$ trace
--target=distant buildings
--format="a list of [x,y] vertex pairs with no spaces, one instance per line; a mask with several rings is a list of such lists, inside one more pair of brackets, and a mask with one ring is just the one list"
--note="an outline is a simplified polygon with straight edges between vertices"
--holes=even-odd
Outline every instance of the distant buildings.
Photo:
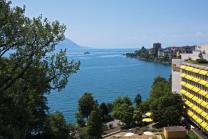
[[165,48],[162,48],[162,44],[158,42],[157,43],[153,43],[153,47],[149,49],[148,48],[148,53],[155,56],[155,57],[160,58],[164,58],[172,60],[171,59],[173,58],[177,58],[181,56],[180,54],[182,53],[187,54],[188,54],[192,53],[195,49],[196,46],[195,45],[191,46],[183,46],[179,47],[173,46]]
[[199,45],[201,46],[196,46],[193,52],[191,53],[185,53],[181,54],[181,59],[187,59],[192,58],[190,59],[195,60],[199,58],[199,54],[201,53],[203,57],[203,58],[208,60],[208,45]]
[[158,57],[165,57],[169,59],[181,57],[180,56],[181,53],[186,53],[188,54],[193,52],[196,46],[194,45],[192,46],[188,46],[174,47],[176,46],[169,47],[162,49],[161,48],[158,52]]
[[[186,115],[185,117],[191,121],[192,121],[194,127],[198,127],[202,131],[208,134],[208,63],[198,63],[197,60],[201,60],[205,61],[208,60],[208,45],[202,45],[200,46],[196,46],[193,52],[191,53],[184,53],[186,54],[181,53],[181,59],[172,59],[172,92],[178,93],[182,95],[185,105],[186,111]],[[201,59],[200,57],[201,54]]]
[[161,43],[157,42],[159,43],[153,43],[153,54],[154,56],[158,56],[158,52],[161,48],[162,47]]

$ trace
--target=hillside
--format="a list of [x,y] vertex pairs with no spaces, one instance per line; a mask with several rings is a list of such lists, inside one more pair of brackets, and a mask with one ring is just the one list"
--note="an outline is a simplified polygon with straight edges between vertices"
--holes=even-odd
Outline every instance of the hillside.
[[65,48],[69,50],[77,49],[81,49],[84,48],[80,46],[71,40],[67,38],[64,40],[64,41],[57,45],[57,49],[65,49]]

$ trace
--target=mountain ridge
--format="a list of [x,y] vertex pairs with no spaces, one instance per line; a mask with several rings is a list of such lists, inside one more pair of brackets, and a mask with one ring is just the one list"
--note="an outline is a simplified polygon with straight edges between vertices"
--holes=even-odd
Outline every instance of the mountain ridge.
[[65,48],[70,50],[73,49],[81,49],[86,48],[79,45],[70,39],[68,38],[67,38],[56,46],[58,47],[56,48],[61,49],[65,49]]

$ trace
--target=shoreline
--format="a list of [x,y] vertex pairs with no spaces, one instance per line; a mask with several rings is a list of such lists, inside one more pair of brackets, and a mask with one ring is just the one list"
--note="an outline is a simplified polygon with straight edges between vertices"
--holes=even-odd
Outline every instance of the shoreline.
[[166,62],[155,59],[147,59],[142,57],[136,56],[135,57],[129,56],[126,55],[126,58],[130,58],[137,59],[148,62],[157,63],[164,65],[171,65],[171,62]]

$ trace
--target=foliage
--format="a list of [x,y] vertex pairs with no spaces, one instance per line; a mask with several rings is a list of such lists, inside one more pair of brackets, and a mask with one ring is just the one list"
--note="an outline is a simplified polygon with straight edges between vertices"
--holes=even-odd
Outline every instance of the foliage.
[[118,107],[114,109],[113,110],[113,117],[120,120],[121,122],[125,124],[125,127],[131,127],[133,125],[134,121],[133,122],[134,111],[134,107],[131,105],[123,104]]
[[137,107],[139,107],[142,102],[142,99],[140,94],[137,94],[134,100],[134,102],[135,102]]
[[201,58],[199,59],[193,60],[190,58],[185,61],[192,64],[206,65],[208,64],[208,61],[207,60],[202,58],[201,60]]
[[63,115],[61,113],[55,112],[57,113],[51,114],[49,115],[47,119],[47,123],[44,131],[44,135],[43,135],[45,139],[52,139],[50,138],[57,139],[71,139],[75,138],[76,134],[76,133],[75,129],[73,132],[72,127],[72,126],[66,123],[66,122]]
[[188,133],[188,138],[191,139],[201,139],[199,136],[192,131],[190,130]]
[[75,114],[77,122],[76,122],[80,127],[84,127],[85,125],[85,121],[83,116],[80,112],[76,112]]
[[208,64],[208,61],[205,59],[196,59],[196,63],[203,64]]
[[148,111],[149,111],[150,107],[149,109],[150,102],[151,103],[150,99],[148,99],[144,101],[140,104],[139,109],[142,113],[144,113]]
[[133,120],[136,125],[141,126],[142,124],[142,115],[141,111],[137,108],[135,108],[133,114]]
[[160,76],[159,76],[157,77],[156,77],[154,81],[151,89],[150,100],[150,101],[154,101],[154,99],[157,99],[167,94],[171,94],[171,86],[169,82],[164,78]]
[[118,97],[113,103],[113,109],[112,114],[114,118],[118,119],[125,124],[125,127],[130,127],[136,123],[140,124],[141,123],[141,119],[140,115],[141,117],[139,110],[136,110],[132,105],[132,104],[131,100],[127,97]]
[[77,72],[80,62],[69,61],[66,55],[66,50],[56,51],[55,46],[64,39],[65,26],[60,24],[58,21],[50,22],[45,18],[39,17],[31,19],[25,16],[25,9],[18,7],[11,8],[10,3],[5,0],[0,0],[0,74],[0,90],[1,94],[0,101],[0,132],[1,136],[9,138],[23,139],[27,136],[37,135],[43,132],[47,118],[48,112],[46,94],[49,94],[53,90],[57,90],[59,91],[65,87],[71,74]]
[[153,113],[153,118],[155,122],[158,122],[158,125],[163,126],[169,126],[178,125],[180,122],[183,112],[183,101],[181,97],[177,94],[169,94],[164,96],[156,100],[155,99],[153,103],[151,103],[150,107],[150,111],[154,112]]
[[111,116],[108,114],[112,111],[111,104],[110,103],[106,104],[107,103],[102,103],[99,105],[99,109],[102,119],[102,121],[105,122],[109,120],[111,120]]
[[203,55],[201,51],[198,56],[200,60],[203,60],[203,58],[204,60]]
[[87,131],[87,127],[80,127],[82,128],[78,128],[79,136],[80,139],[88,139],[89,137]]
[[183,112],[183,102],[181,96],[171,93],[171,80],[170,82],[171,77],[168,81],[164,78],[159,76],[157,77],[156,77],[153,83],[151,91],[150,98],[145,101],[141,103],[139,108],[142,113],[144,113],[148,111],[151,111],[153,114],[153,118],[154,122],[158,122],[158,125],[161,126],[165,126],[178,125],[180,122]]
[[127,57],[138,58],[148,61],[153,61],[162,63],[167,64],[168,64],[172,61],[171,60],[168,56],[169,55],[166,55],[162,57],[158,57],[157,52],[155,53],[153,53],[153,49],[147,49],[143,46],[142,48],[131,53],[126,53],[126,55]]
[[102,116],[103,115],[104,116],[108,115],[109,111],[107,105],[105,103],[101,103],[99,106],[99,110]]
[[124,104],[128,105],[128,106],[132,105],[132,103],[129,97],[118,97],[118,99],[117,97],[113,103],[113,110],[117,107],[119,107]]
[[90,139],[93,138],[97,139],[101,138],[101,136],[103,132],[102,125],[102,121],[101,116],[98,110],[97,109],[93,109],[93,111],[91,111],[88,121],[87,126],[87,133]]
[[82,116],[86,118],[88,118],[91,112],[96,104],[96,102],[93,97],[91,93],[84,93],[84,95],[80,97],[78,104],[79,104],[79,111]]

